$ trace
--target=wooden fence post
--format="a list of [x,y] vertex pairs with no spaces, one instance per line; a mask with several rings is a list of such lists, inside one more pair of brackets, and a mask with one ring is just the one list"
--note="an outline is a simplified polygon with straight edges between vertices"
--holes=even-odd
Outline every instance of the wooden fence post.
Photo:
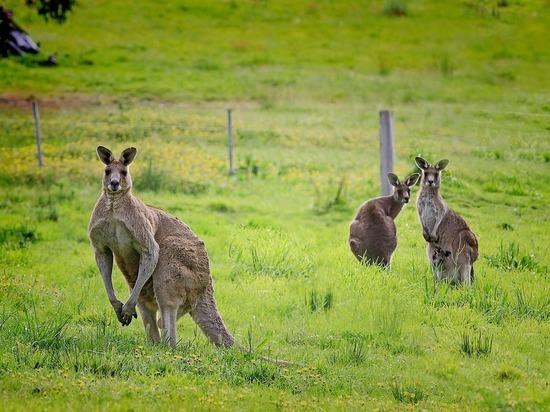
[[228,139],[229,161],[229,175],[233,175],[234,173],[233,162],[233,141],[232,120],[232,109],[230,108],[227,110],[228,114]]
[[380,122],[380,167],[381,189],[383,197],[393,193],[392,187],[389,183],[387,177],[387,172],[393,172],[394,154],[393,118],[392,112],[387,110],[383,110],[379,112]]
[[35,130],[37,143],[38,157],[38,162],[40,167],[43,167],[42,143],[42,142],[39,119],[38,105],[36,101],[33,101],[32,104],[35,123]]

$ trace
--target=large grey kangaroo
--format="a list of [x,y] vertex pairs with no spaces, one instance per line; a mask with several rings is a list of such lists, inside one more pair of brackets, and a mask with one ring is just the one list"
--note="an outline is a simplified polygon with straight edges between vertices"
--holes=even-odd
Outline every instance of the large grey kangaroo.
[[[139,309],[146,333],[153,342],[161,342],[159,327],[162,331],[162,340],[173,346],[177,344],[176,321],[188,312],[213,345],[225,347],[237,346],[242,350],[249,352],[235,340],[226,327],[217,309],[209,266],[209,261],[205,245],[188,226],[175,217],[161,210],[145,204],[132,194],[132,182],[128,168],[138,152],[133,146],[123,151],[117,160],[109,149],[99,145],[97,152],[99,158],[105,165],[102,193],[95,206],[89,224],[89,236],[108,297],[122,326],[131,324],[132,318],[137,318],[136,305]],[[129,299],[124,304],[116,297],[112,281],[113,258],[126,280],[131,291]],[[284,361],[272,361],[282,365],[289,364]],[[157,321],[157,312],[161,313]]]
[[[426,248],[427,257],[431,264],[435,280],[446,279],[454,283],[463,283],[470,285],[474,280],[474,270],[473,265],[478,257],[478,242],[476,237],[469,227],[464,219],[447,205],[439,193],[441,181],[441,173],[449,163],[447,159],[441,160],[434,165],[429,164],[426,160],[420,157],[416,157],[415,162],[422,171],[421,187],[417,199],[417,210],[422,228],[423,236],[427,243]],[[451,262],[447,262],[443,265],[435,265],[434,256],[438,254],[438,249],[448,251]]]

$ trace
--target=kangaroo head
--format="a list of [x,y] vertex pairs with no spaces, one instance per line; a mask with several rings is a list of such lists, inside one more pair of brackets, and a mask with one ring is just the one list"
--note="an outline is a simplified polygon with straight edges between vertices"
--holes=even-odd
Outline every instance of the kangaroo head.
[[414,186],[417,182],[420,177],[419,173],[414,173],[407,177],[404,183],[401,183],[397,176],[392,173],[388,173],[387,177],[389,182],[394,188],[393,196],[396,201],[400,203],[408,203],[410,199],[410,187]]
[[97,152],[100,160],[106,165],[105,168],[103,180],[103,188],[109,193],[115,193],[121,191],[130,189],[132,187],[132,183],[129,171],[129,166],[133,161],[138,151],[133,147],[125,149],[117,161],[110,150],[102,146],[97,146]]
[[439,264],[443,263],[446,259],[450,257],[452,253],[448,250],[444,250],[438,247],[434,249],[434,251],[432,257],[434,264]]
[[449,162],[447,159],[443,159],[438,162],[434,165],[429,164],[426,160],[421,157],[416,157],[415,161],[417,165],[422,171],[423,176],[422,183],[423,187],[430,187],[439,188],[441,180],[440,172],[445,169]]

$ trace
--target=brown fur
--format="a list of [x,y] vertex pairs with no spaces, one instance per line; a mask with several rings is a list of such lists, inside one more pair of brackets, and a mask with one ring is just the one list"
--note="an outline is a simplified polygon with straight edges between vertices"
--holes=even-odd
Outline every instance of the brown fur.
[[402,184],[394,173],[388,173],[388,180],[394,188],[393,194],[368,200],[359,207],[354,220],[350,223],[348,243],[353,254],[360,262],[371,264],[377,264],[385,267],[390,265],[391,257],[397,245],[397,234],[394,220],[410,198],[410,187],[414,186],[419,178],[420,174],[412,174]]
[[423,173],[421,187],[417,199],[417,210],[422,228],[423,236],[427,243],[426,248],[428,260],[432,263],[432,259],[438,248],[450,252],[452,264],[446,264],[439,270],[434,270],[434,279],[448,279],[453,283],[465,283],[469,285],[474,281],[474,272],[473,265],[478,257],[478,243],[476,237],[462,217],[450,208],[444,201],[439,192],[441,177],[440,173],[448,165],[448,160],[444,159],[433,166],[419,156],[414,160]]
[[[135,306],[139,307],[146,333],[153,342],[161,342],[160,326],[163,340],[173,346],[177,344],[176,331],[176,321],[188,312],[210,341],[217,346],[230,347],[237,343],[224,324],[216,306],[207,252],[204,244],[188,226],[175,217],[159,209],[146,205],[131,193],[132,184],[128,168],[137,153],[135,148],[126,149],[117,160],[107,148],[99,146],[97,150],[100,159],[106,165],[102,193],[93,211],[89,225],[89,237],[95,252],[95,257],[110,301],[122,325],[129,325],[133,317],[137,317]],[[126,280],[131,292],[128,301],[124,304],[118,300],[113,289],[112,278],[113,258]],[[157,312],[161,313],[157,322]]]

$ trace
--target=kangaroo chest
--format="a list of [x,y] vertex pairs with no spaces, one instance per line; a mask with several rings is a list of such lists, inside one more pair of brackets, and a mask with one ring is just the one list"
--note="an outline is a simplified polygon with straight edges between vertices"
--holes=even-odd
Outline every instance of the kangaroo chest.
[[140,255],[137,249],[138,245],[134,237],[128,228],[125,222],[114,217],[106,217],[97,228],[102,232],[102,243],[113,252],[118,266],[126,277],[132,277],[137,275],[137,271],[139,267]]
[[417,209],[421,223],[427,230],[432,231],[436,230],[443,217],[446,212],[445,205],[438,201],[436,197],[420,193],[417,203]]
[[119,254],[115,252],[121,252],[121,253],[130,251],[134,249],[133,242],[133,238],[125,223],[115,218],[107,218],[102,222],[102,226],[105,244],[116,254]]

